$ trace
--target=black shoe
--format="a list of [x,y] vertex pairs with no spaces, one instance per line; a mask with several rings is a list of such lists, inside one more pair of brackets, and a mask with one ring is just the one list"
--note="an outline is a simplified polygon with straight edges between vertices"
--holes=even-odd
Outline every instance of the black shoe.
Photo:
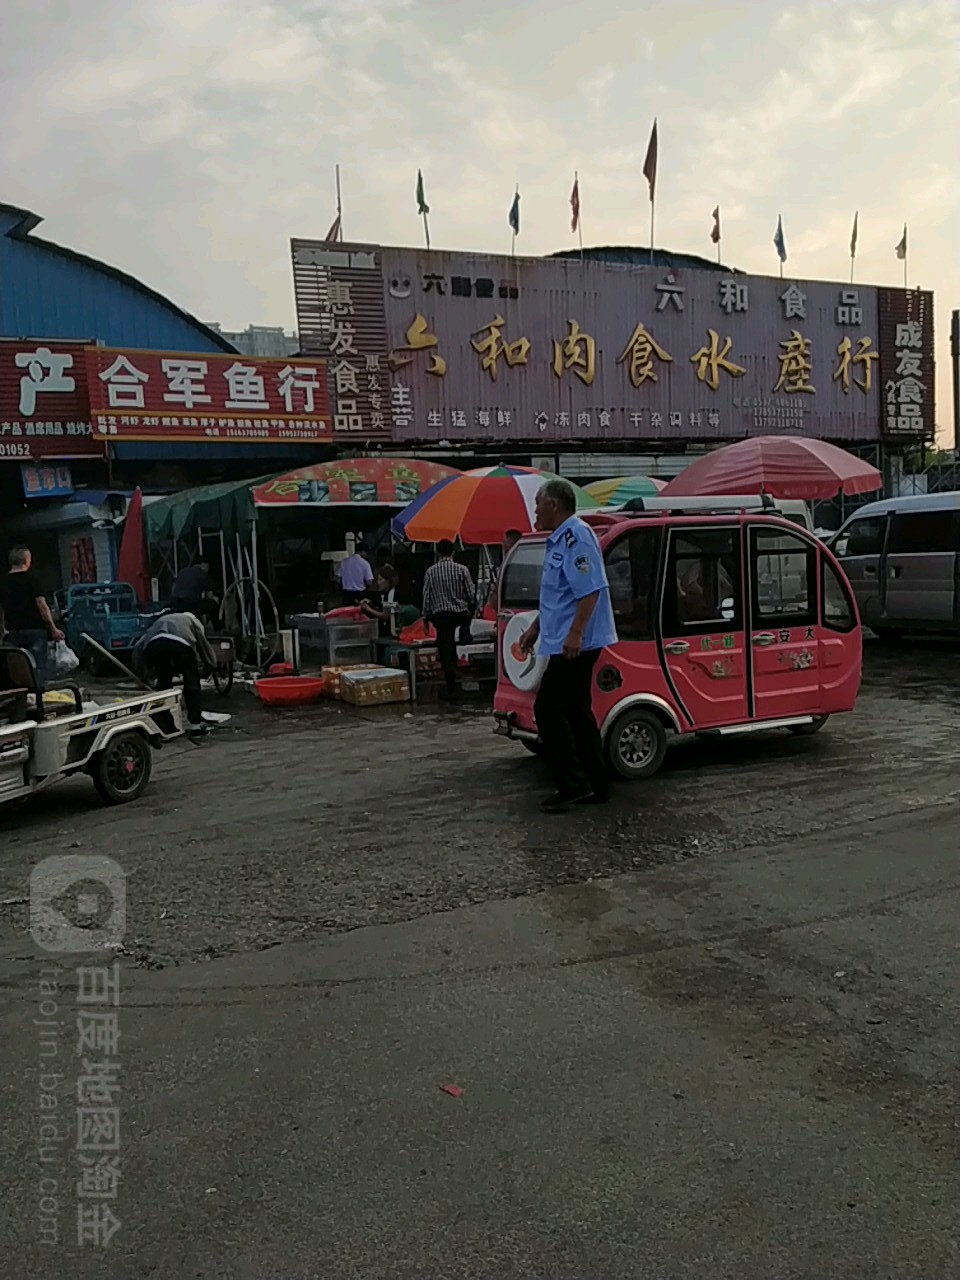
[[603,805],[609,803],[611,797],[609,791],[603,792],[594,792],[576,801],[577,804],[588,805]]
[[208,736],[211,731],[209,725],[202,723],[196,726],[190,725],[187,732],[190,739],[194,740]]
[[558,792],[542,801],[540,808],[545,812],[553,814],[559,814],[567,812],[574,805],[586,802],[590,797],[592,793],[585,793],[579,796],[569,796],[563,793]]

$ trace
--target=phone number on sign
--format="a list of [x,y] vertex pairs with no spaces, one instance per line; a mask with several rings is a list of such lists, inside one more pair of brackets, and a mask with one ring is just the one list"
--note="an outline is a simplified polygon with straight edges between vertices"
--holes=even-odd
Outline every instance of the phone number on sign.
[[25,443],[6,443],[0,442],[0,457],[30,459],[32,456],[32,451],[30,445]]

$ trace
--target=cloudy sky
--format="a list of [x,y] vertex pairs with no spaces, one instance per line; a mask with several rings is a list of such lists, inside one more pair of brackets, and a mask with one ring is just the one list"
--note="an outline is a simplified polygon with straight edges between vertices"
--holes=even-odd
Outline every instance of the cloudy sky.
[[26,206],[45,217],[40,234],[114,263],[156,287],[199,316],[233,326],[294,323],[288,237],[323,235],[334,215],[334,164],[342,165],[345,229],[350,239],[419,243],[414,189],[417,167],[424,172],[435,246],[508,251],[507,211],[516,181],[522,193],[522,252],[540,254],[571,245],[568,198],[574,169],[579,169],[586,243],[646,243],[649,207],[641,171],[652,117],[660,117],[657,242],[669,248],[709,254],[710,210],[722,206],[725,260],[746,270],[776,273],[773,230],[782,211],[791,271],[802,277],[846,278],[851,219],[859,209],[858,279],[887,284],[903,279],[893,251],[905,219],[910,227],[910,282],[937,290],[938,419],[949,421],[948,312],[960,303],[960,74],[960,5],[954,0],[771,3],[767,0],[550,0],[153,0],[4,0],[0,57],[0,200]]

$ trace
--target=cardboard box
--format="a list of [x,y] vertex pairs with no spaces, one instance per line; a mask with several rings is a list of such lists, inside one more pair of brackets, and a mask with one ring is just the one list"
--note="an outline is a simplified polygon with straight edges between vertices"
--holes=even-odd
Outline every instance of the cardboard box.
[[383,668],[372,670],[357,670],[343,672],[340,678],[341,697],[344,702],[360,706],[365,706],[404,702],[410,700],[409,678],[406,672]]
[[381,671],[386,669],[380,666],[368,663],[356,663],[331,666],[322,666],[321,675],[325,682],[323,694],[329,698],[338,699],[342,698],[342,673],[353,671]]

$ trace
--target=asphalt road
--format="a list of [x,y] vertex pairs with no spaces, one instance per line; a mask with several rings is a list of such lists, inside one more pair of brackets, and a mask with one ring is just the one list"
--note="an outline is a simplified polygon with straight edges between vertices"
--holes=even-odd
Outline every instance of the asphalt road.
[[[657,780],[618,788],[611,807],[548,820],[539,814],[540,764],[494,736],[481,712],[348,711],[329,706],[291,718],[234,695],[235,722],[211,743],[164,752],[148,797],[124,811],[99,810],[82,780],[0,820],[0,968],[6,1028],[3,1270],[14,1277],[493,1278],[534,1277],[945,1277],[954,1274],[953,1077],[957,1056],[956,862],[960,839],[960,666],[956,649],[914,645],[870,651],[859,709],[808,740],[775,733],[734,742],[677,744]],[[76,972],[32,945],[25,899],[31,868],[56,854],[111,856],[124,870],[127,919],[121,958],[122,1180],[115,1213],[123,1224],[107,1250],[75,1246]],[[62,1075],[41,1100],[42,1036],[58,1040]],[[60,1145],[40,1146],[41,1105],[50,1106]],[[44,1031],[41,1000],[56,1006]]]

